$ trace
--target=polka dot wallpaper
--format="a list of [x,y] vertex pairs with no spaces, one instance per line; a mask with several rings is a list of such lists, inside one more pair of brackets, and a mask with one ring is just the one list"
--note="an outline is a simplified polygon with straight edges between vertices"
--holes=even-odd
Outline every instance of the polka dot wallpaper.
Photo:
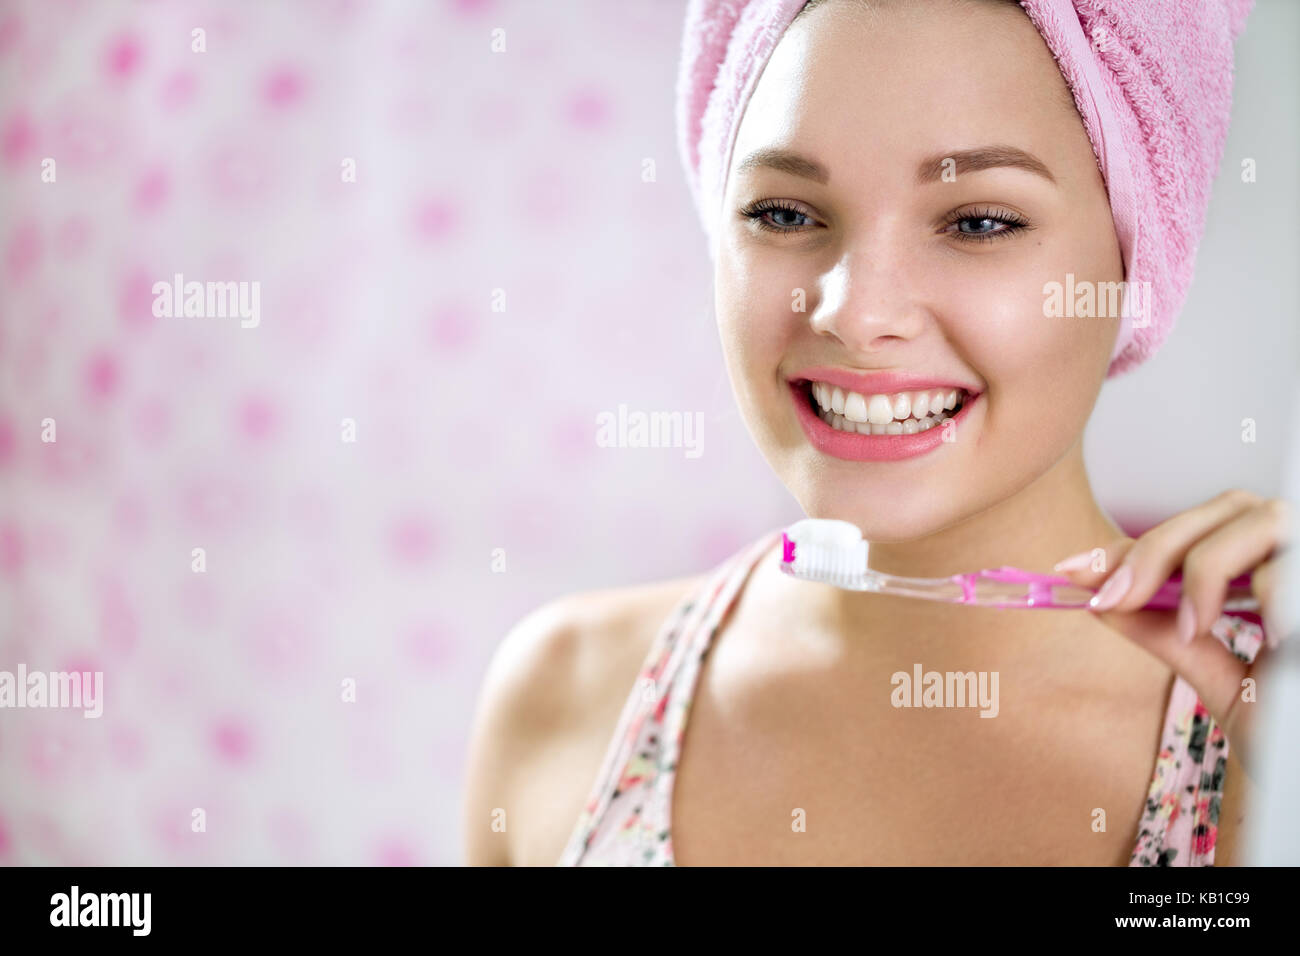
[[[754,449],[735,408],[712,321],[709,262],[675,153],[671,98],[684,3],[676,0],[441,0],[409,4],[336,0],[272,3],[34,0],[0,6],[0,671],[100,674],[98,709],[22,707],[0,711],[0,864],[453,864],[460,861],[460,801],[467,734],[482,673],[497,643],[523,614],[561,594],[698,573],[799,512]],[[697,448],[606,447],[596,423],[621,408],[687,414],[702,423]]]

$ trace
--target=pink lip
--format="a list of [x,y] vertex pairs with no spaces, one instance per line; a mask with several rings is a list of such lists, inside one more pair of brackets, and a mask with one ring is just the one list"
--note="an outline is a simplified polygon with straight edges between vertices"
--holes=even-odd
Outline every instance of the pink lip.
[[831,367],[814,367],[803,370],[789,379],[791,384],[804,381],[814,381],[823,382],[865,395],[882,394],[943,388],[948,389],[963,389],[972,396],[979,395],[979,389],[964,383],[897,372],[861,374]]
[[[818,417],[809,403],[808,387],[803,380],[792,380],[789,384],[799,422],[812,445],[819,451],[830,456],[851,461],[895,461],[915,457],[932,451],[944,443],[943,438],[944,429],[941,425],[910,435],[871,435],[853,434],[833,428]],[[959,412],[952,419],[954,428],[958,428],[978,402],[980,394],[970,393]],[[919,385],[888,389],[876,387],[867,390],[876,392],[901,391],[931,387],[962,387],[946,383],[934,382]],[[841,384],[831,379],[818,376],[815,380]]]

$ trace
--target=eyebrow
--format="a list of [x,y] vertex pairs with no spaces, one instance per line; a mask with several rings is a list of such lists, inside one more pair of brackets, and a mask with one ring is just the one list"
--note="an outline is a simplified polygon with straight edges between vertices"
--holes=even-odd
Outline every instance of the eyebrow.
[[[1055,184],[1056,180],[1047,166],[1033,154],[1010,145],[990,145],[970,149],[937,153],[924,159],[917,167],[916,182],[921,185],[941,181],[947,160],[951,162],[954,175],[1001,167],[1020,168],[1045,178]],[[761,168],[768,168],[805,178],[824,185],[830,181],[829,170],[819,162],[793,151],[779,148],[763,148],[752,153],[737,166],[737,175]]]
[[738,175],[759,168],[769,168],[811,180],[824,185],[829,182],[829,172],[823,165],[796,152],[778,148],[763,148],[752,153],[740,163],[736,170]]
[[1010,145],[992,145],[963,150],[938,153],[926,158],[918,165],[916,178],[917,184],[926,184],[941,181],[945,168],[945,163],[951,161],[954,175],[1002,167],[1019,168],[1038,175],[1055,184],[1056,180],[1046,165],[1031,153]]

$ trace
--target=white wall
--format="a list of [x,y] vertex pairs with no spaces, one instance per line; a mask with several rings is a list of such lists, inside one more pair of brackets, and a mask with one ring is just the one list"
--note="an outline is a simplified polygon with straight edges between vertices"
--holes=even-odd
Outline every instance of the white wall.
[[[1107,383],[1089,426],[1085,447],[1096,494],[1118,520],[1158,520],[1232,486],[1268,495],[1280,494],[1288,437],[1300,433],[1293,386],[1300,374],[1297,267],[1300,262],[1300,203],[1297,190],[1297,152],[1300,147],[1300,68],[1296,60],[1300,5],[1292,0],[1259,0],[1238,43],[1233,116],[1220,173],[1215,183],[1192,286],[1177,325],[1161,351],[1137,370]],[[1255,159],[1257,182],[1242,183],[1241,164],[1244,158]],[[1242,419],[1256,421],[1257,441],[1242,442]]]

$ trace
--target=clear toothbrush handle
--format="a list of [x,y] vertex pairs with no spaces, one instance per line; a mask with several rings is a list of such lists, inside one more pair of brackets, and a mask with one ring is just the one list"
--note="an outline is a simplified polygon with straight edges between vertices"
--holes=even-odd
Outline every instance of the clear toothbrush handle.
[[[979,574],[957,575],[951,580],[962,590],[961,603],[995,607],[1076,609],[1086,607],[1097,591],[1076,585],[1067,578],[1037,574],[1010,567],[985,570]],[[1223,611],[1257,611],[1260,605],[1250,590],[1250,575],[1242,575],[1230,581]],[[1160,587],[1144,605],[1144,609],[1172,609],[1177,607],[1181,594],[1181,573],[1176,573]]]

